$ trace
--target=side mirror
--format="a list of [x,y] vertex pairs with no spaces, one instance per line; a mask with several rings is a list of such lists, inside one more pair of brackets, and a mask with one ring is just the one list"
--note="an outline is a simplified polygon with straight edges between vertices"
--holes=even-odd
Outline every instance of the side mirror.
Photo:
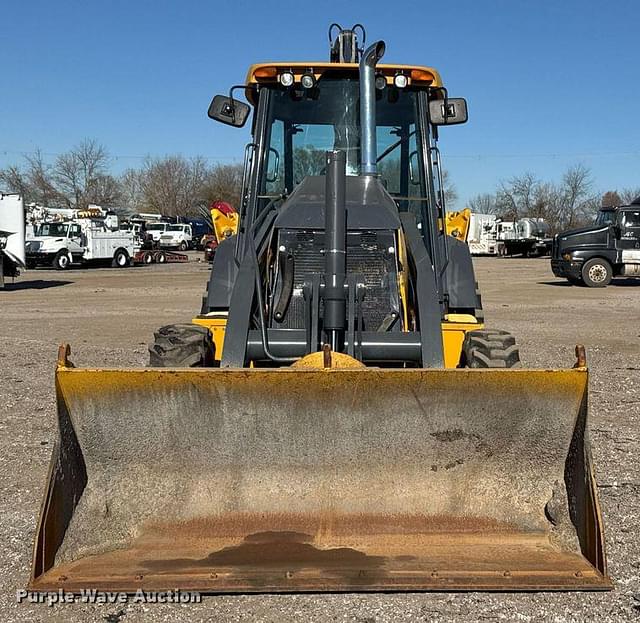
[[465,123],[468,119],[467,104],[465,98],[451,98],[447,99],[442,99],[434,100],[429,102],[429,115],[431,123],[436,126],[453,125]]
[[208,116],[211,118],[231,126],[238,127],[244,126],[250,111],[249,105],[243,102],[221,95],[216,95],[213,99],[208,110]]

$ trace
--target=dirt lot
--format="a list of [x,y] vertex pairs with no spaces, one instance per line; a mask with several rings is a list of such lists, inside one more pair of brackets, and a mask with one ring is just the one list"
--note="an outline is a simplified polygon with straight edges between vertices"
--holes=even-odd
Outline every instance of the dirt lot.
[[640,550],[637,539],[640,527],[640,355],[640,283],[622,282],[603,290],[571,287],[551,275],[547,259],[530,260],[481,258],[475,264],[483,295],[488,325],[510,330],[518,337],[525,367],[570,367],[576,342],[585,344],[591,371],[591,438],[605,520],[610,573],[616,584],[615,592],[596,594],[386,594],[207,597],[198,605],[146,605],[102,606],[79,604],[56,606],[16,604],[16,589],[25,586],[29,572],[33,534],[55,432],[53,369],[58,344],[67,340],[72,346],[72,360],[82,366],[144,366],[147,362],[147,344],[154,329],[163,324],[188,321],[199,306],[209,267],[200,263],[116,269],[71,270],[67,272],[29,271],[0,295],[0,403],[2,407],[0,423],[0,529],[1,619],[8,621],[174,621],[283,621],[287,620],[376,622],[405,620],[420,621],[606,621],[637,620],[640,616]]

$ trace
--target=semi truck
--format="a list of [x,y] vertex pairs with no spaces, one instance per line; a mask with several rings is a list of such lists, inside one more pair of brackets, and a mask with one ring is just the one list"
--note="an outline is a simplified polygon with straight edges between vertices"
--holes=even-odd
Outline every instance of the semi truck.
[[565,278],[573,285],[584,285],[590,287],[606,287],[614,277],[640,278],[640,196],[627,206],[601,208],[592,226],[565,231],[555,235],[553,239],[551,259],[551,268],[555,276]]

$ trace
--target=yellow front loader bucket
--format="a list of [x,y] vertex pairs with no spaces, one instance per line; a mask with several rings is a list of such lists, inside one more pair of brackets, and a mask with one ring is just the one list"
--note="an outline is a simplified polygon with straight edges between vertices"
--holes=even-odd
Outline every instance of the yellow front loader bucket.
[[344,368],[91,370],[74,368],[63,358],[56,375],[60,436],[54,452],[36,540],[30,589],[94,589],[127,591],[176,589],[225,592],[418,590],[562,590],[611,588],[605,566],[602,526],[586,436],[588,371],[584,367],[570,370],[451,370]]

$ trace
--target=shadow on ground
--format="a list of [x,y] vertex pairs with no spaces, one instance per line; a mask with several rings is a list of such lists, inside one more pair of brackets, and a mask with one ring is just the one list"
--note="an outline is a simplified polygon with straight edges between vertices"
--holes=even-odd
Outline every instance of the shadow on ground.
[[13,283],[5,283],[5,291],[12,291],[34,289],[46,289],[71,284],[74,282],[67,280],[32,280],[28,281],[20,281]]
[[[609,285],[609,286],[616,286],[623,287],[636,286],[640,285],[640,279],[613,279]],[[576,287],[581,288],[587,286],[581,285],[575,285],[563,280],[562,281],[558,280],[559,281],[540,281],[536,283],[539,285],[546,285],[566,287]]]

